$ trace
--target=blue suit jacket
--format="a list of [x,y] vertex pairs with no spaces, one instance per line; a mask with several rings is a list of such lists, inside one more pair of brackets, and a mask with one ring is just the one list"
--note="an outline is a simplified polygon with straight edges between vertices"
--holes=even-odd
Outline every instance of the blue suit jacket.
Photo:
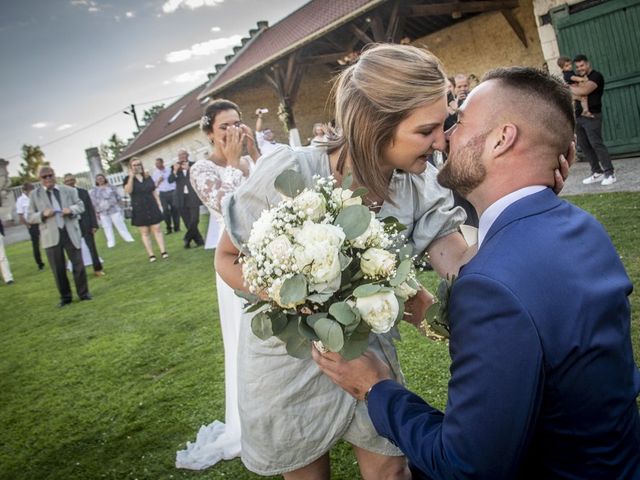
[[633,288],[616,251],[603,227],[587,213],[560,199],[548,189],[512,203],[494,222],[476,256],[464,267],[453,288],[449,306],[451,329],[450,351],[452,362],[446,416],[392,380],[378,383],[369,394],[369,414],[378,432],[398,445],[408,457],[417,478],[444,479],[640,479],[640,421],[635,399],[640,389],[640,374],[634,363],[630,335],[630,308],[628,297]]

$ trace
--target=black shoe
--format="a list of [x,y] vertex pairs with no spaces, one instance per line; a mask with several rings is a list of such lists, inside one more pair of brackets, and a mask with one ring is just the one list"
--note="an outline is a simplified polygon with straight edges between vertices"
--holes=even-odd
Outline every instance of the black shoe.
[[166,230],[165,233],[165,235],[169,235],[173,233],[173,231],[169,229],[170,230]]
[[80,297],[81,302],[82,301],[89,301],[93,299],[93,297],[89,294],[87,294]]
[[15,283],[14,282],[13,280],[10,280],[6,282],[7,285],[11,285]]
[[190,243],[189,241],[185,241],[184,244],[184,248],[187,249],[191,248]]
[[45,267],[45,265],[43,264],[38,266],[39,271],[43,271]]
[[180,228],[176,228],[172,231],[176,232],[176,233],[181,231],[181,229]]
[[57,307],[61,308],[72,303],[72,300],[61,300],[57,305]]

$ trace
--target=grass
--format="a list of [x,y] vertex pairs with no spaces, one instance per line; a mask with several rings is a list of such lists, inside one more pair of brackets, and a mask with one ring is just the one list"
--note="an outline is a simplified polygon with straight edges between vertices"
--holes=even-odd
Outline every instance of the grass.
[[[121,241],[112,249],[107,249],[101,232],[97,234],[98,248],[105,261],[106,277],[96,279],[88,268],[93,301],[56,309],[57,295],[51,271],[37,272],[28,241],[7,247],[16,284],[0,288],[0,480],[89,479],[260,479],[246,470],[239,460],[221,463],[202,473],[174,469],[175,452],[194,439],[199,426],[224,417],[223,349],[217,313],[212,251],[199,249],[183,250],[178,235],[167,236],[170,259],[149,264],[140,241],[129,245]],[[635,285],[640,279],[640,250],[636,233],[640,227],[640,192],[573,197],[569,200],[594,214],[607,228]],[[440,409],[446,404],[449,358],[446,344],[427,341],[409,327],[403,325],[399,352],[409,386]],[[332,451],[333,479],[359,479],[354,458],[347,444],[340,443]],[[640,354],[640,321],[636,307],[633,314],[632,336],[637,362]],[[436,280],[434,273],[423,274],[423,282],[433,290]],[[636,289],[631,300],[633,306],[640,304]]]

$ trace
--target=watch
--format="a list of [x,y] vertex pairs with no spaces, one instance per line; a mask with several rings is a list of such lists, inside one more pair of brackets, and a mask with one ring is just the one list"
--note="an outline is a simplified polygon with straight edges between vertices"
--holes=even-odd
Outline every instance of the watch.
[[364,395],[363,400],[366,406],[368,406],[368,401],[369,395],[373,388],[375,384],[373,385],[372,385]]

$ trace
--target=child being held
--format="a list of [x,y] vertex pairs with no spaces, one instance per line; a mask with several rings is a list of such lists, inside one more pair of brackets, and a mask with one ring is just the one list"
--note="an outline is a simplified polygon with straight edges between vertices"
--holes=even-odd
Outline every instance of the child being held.
[[[579,76],[574,73],[573,68],[572,59],[562,56],[557,59],[557,64],[562,70],[564,81],[569,85],[582,83],[588,81],[588,78]],[[575,97],[579,102],[579,108],[576,108],[576,115],[592,118],[595,116],[589,111],[588,103],[588,99],[586,95]]]

